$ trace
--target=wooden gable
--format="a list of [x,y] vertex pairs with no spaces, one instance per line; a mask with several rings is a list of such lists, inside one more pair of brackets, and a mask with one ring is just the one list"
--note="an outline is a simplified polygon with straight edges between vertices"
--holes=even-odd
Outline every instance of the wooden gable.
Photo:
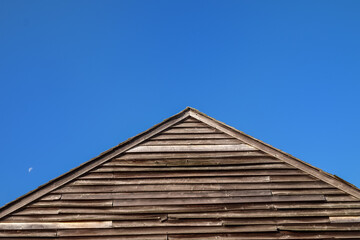
[[3,207],[0,211],[0,238],[23,239],[104,239],[178,240],[182,239],[203,240],[230,240],[241,239],[245,240],[276,239],[360,239],[360,193],[358,189],[343,181],[213,119],[191,108],[187,108],[182,112],[134,138],[129,140],[94,159]]

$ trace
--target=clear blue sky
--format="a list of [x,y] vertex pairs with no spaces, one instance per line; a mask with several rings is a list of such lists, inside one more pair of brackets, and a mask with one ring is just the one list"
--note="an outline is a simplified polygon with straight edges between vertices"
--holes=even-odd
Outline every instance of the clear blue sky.
[[0,0],[0,154],[1,158],[0,179],[0,205],[7,203],[115,145],[190,106],[287,152],[313,165],[360,186],[360,138],[360,81],[360,1],[209,1],[103,1],[34,1]]

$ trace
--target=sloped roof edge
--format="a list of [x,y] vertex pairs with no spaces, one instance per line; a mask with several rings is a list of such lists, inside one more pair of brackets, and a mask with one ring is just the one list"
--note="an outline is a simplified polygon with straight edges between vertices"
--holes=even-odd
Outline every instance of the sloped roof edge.
[[355,186],[336,176],[323,171],[299,159],[272,146],[246,134],[211,117],[191,107],[187,107],[182,111],[168,118],[145,131],[137,135],[102,153],[98,156],[88,161],[60,176],[55,178],[0,208],[0,219],[15,211],[50,192],[51,191],[56,189],[114,157],[120,154],[175,124],[180,121],[190,116],[195,118],[225,133],[234,137],[289,164],[308,173],[309,174],[355,197],[360,199],[360,190]]
[[136,145],[142,142],[167,128],[188,117],[189,117],[191,108],[187,107],[182,111],[168,118],[139,134],[126,140],[125,141],[110,149],[101,153],[100,155],[87,161],[65,173],[55,178],[33,190],[4,205],[4,206],[0,208],[0,219],[39,198],[43,196],[53,190],[69,182],[79,176],[96,167],[110,159],[118,155]]
[[354,185],[335,175],[333,175],[311,165],[287,153],[249,135],[232,127],[205,114],[193,108],[191,108],[190,116],[195,118],[215,128],[240,140],[283,161],[331,185],[355,197],[360,199],[360,189]]

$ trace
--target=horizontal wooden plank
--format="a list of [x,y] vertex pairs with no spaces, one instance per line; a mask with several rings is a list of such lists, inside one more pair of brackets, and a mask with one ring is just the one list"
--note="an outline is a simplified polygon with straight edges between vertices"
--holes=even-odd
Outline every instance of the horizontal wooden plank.
[[[140,166],[211,166],[216,165],[214,166],[231,165],[241,165],[245,169],[295,169],[295,168],[287,164],[282,163],[277,160],[272,158],[256,157],[253,158],[249,157],[243,158],[236,158],[214,159],[165,159],[137,160],[114,160],[102,165],[106,167],[129,166],[139,167]],[[243,166],[247,164],[249,166]]]
[[228,152],[235,151],[233,152],[242,151],[251,151],[258,150],[253,147],[249,145],[245,144],[237,144],[235,145],[180,145],[152,146],[146,146],[140,145],[130,149],[125,152],[130,153],[138,153],[157,152],[161,153],[170,152],[170,153],[177,152]]
[[326,196],[326,200],[329,202],[353,202],[357,201],[360,202],[360,199],[358,199],[352,196],[348,195],[337,195],[335,196]]
[[218,171],[214,170],[208,171],[190,171],[192,170],[184,171],[163,171],[160,170],[156,172],[142,171],[123,171],[115,172],[117,171],[105,172],[91,172],[78,179],[108,179],[112,178],[117,179],[123,179],[146,178],[164,178],[193,177],[220,176],[262,176],[277,175],[281,176],[292,175],[302,175],[304,172],[297,170],[264,170],[260,171],[256,170],[228,170]]
[[37,201],[29,205],[31,207],[50,207],[48,206],[55,207],[57,206],[66,207],[109,207],[113,206],[113,201],[111,200],[102,200],[82,201],[70,201],[59,200],[55,201]]
[[116,180],[112,179],[106,180],[96,180],[92,179],[84,180],[76,180],[68,186],[75,185],[129,185],[140,184],[144,185],[151,184],[185,184],[190,183],[188,184],[207,183],[261,183],[270,182],[270,176],[255,176],[253,177],[221,177],[195,178],[197,177],[191,178],[159,178],[153,179],[124,179]]
[[201,219],[210,218],[253,218],[257,217],[261,218],[274,217],[306,217],[325,216],[323,217],[330,216],[351,216],[360,214],[360,209],[314,209],[310,210],[306,209],[301,209],[297,210],[291,209],[293,210],[272,211],[264,210],[266,211],[261,210],[257,210],[245,211],[247,210],[236,212],[225,212],[203,213],[183,213],[179,214],[175,213],[167,215],[171,219],[184,219],[203,218]]
[[294,189],[278,190],[272,190],[272,195],[306,195],[311,194],[336,195],[343,194],[344,192],[338,189],[334,188],[326,188],[324,189],[304,189],[306,190],[301,189],[297,189],[293,190]]
[[305,224],[301,225],[278,225],[278,229],[280,230],[289,231],[303,231],[307,232],[312,231],[318,232],[319,231],[360,231],[360,225],[358,224],[352,224],[354,225],[348,224]]
[[[60,209],[55,209],[59,214],[49,214],[49,209],[33,209],[29,208],[31,209],[26,209],[21,212],[14,215],[8,217],[2,220],[4,222],[60,222],[58,221],[65,222],[92,221],[113,221],[118,220],[125,221],[134,220],[138,221],[151,220],[156,220],[167,219],[166,214],[146,214],[136,215],[136,210],[139,212],[137,208],[132,211],[128,211],[132,215],[126,214],[127,215],[111,214],[103,214],[105,213],[98,208],[98,213],[94,213],[90,214],[86,213],[86,209],[76,209],[81,213],[64,213],[60,214]],[[69,210],[65,209],[65,211],[70,212],[73,210],[71,209]]]
[[226,134],[222,133],[216,133],[208,134],[210,133],[205,134],[201,133],[195,133],[191,134],[160,134],[155,136],[150,139],[153,140],[161,140],[180,139],[234,139],[234,138]]
[[257,183],[221,184],[180,184],[172,185],[174,184],[166,185],[127,185],[105,186],[78,186],[76,185],[63,187],[53,192],[56,193],[73,193],[106,192],[104,193],[113,192],[142,192],[165,191],[186,191],[195,190],[202,191],[225,190],[251,190],[258,189],[256,190],[269,189],[285,189],[292,188],[296,189],[321,188],[329,186],[325,183],[321,182],[291,182],[289,183],[263,183],[255,184]]
[[222,133],[216,129],[208,127],[206,128],[194,128],[190,127],[188,128],[171,128],[160,133],[163,134],[200,134],[198,133],[202,134],[217,133]]
[[[303,172],[296,170],[286,170],[289,168],[281,169],[276,169],[276,167],[272,170],[266,170],[261,166],[257,166],[253,165],[249,166],[239,166],[190,166],[180,167],[176,166],[160,167],[101,167],[90,172],[94,173],[98,173],[102,172],[104,173],[111,172],[118,173],[122,172],[126,173],[133,172],[171,172],[184,171],[186,175],[186,173],[191,174],[191,171],[196,172],[200,175],[204,172],[204,176],[209,175],[215,175],[210,171],[232,171],[237,170],[239,176],[241,172],[241,174],[248,176],[249,175],[303,175]],[[192,174],[195,176],[197,174]],[[116,176],[114,173],[114,177]],[[176,174],[173,175],[176,176]]]
[[326,209],[330,208],[345,209],[359,209],[360,207],[360,203],[356,202],[345,202],[341,203],[336,202],[332,203],[320,203],[322,204],[316,203],[300,203],[294,202],[292,203],[284,204],[278,203],[274,203],[274,207],[277,209],[322,209],[320,208]]
[[19,230],[40,229],[80,229],[87,228],[85,229],[92,228],[111,228],[112,226],[112,221],[95,221],[91,222],[47,222],[17,223],[1,223],[0,221],[0,229],[3,230]]
[[147,142],[140,144],[143,146],[153,146],[172,145],[224,145],[241,144],[242,142],[236,139],[173,139],[169,140],[153,140],[145,141]]
[[[142,228],[141,234],[146,235],[157,234],[161,234],[165,232],[169,234],[175,234],[206,233],[220,233],[243,232],[276,232],[277,230],[276,226],[266,225],[258,225],[256,226],[225,227],[166,227],[146,228]],[[70,236],[74,237],[79,236],[97,236],[120,235],[135,235],[139,234],[139,229],[135,228],[118,228],[116,229],[102,229],[72,230],[60,230],[57,232],[58,236]]]
[[135,192],[125,193],[127,192],[121,193],[100,193],[78,194],[63,194],[62,200],[87,200],[110,199],[133,199],[146,198],[150,199],[165,198],[192,198],[215,197],[223,197],[230,196],[228,197],[243,196],[271,196],[271,190],[247,190],[243,191],[239,190],[235,190],[233,191],[190,191],[168,192]]
[[250,219],[252,218],[224,219],[222,220],[224,226],[232,226],[247,225],[268,224],[274,225],[281,224],[294,224],[315,223],[330,223],[329,217],[305,217],[301,218],[291,217],[281,217],[279,218],[258,218]]
[[127,153],[119,157],[114,159],[115,160],[124,160],[137,159],[141,160],[150,159],[178,159],[182,158],[191,159],[205,158],[214,159],[224,158],[245,157],[271,157],[267,154],[263,153],[259,151],[252,151],[246,152],[242,151],[240,152],[210,152],[212,153],[204,152],[182,153],[170,153],[172,152],[166,153]]
[[153,221],[146,220],[148,221],[114,221],[112,225],[116,228],[142,227],[176,227],[195,226],[193,227],[200,226],[220,226],[224,225],[222,220],[214,219],[207,219],[203,220],[201,219],[198,219],[194,220],[175,220],[157,221],[151,220]]
[[324,232],[295,232],[283,231],[279,231],[275,233],[242,233],[220,234],[189,234],[169,235],[168,240],[221,240],[275,240],[284,239],[299,240],[305,239],[309,240],[320,239],[326,240],[333,239],[348,239],[355,240],[360,239],[360,232],[336,232],[332,231]]
[[148,205],[152,206],[157,205],[178,205],[185,204],[189,205],[200,204],[213,204],[236,203],[249,203],[264,202],[262,203],[297,201],[297,202],[306,201],[325,201],[324,196],[320,195],[307,195],[305,196],[273,196],[251,197],[236,197],[214,198],[178,198],[158,199],[155,201],[152,199],[144,199],[114,200],[114,206],[143,206]]
[[33,237],[40,238],[42,239],[44,237],[56,237],[57,235],[57,231],[55,230],[26,230],[22,231],[16,230],[1,230],[0,233],[0,238],[8,239],[9,238],[13,239],[16,237],[24,237],[28,238],[33,239]]
[[176,124],[171,127],[172,128],[180,128],[178,127],[182,128],[195,127],[205,127],[209,128],[209,126],[201,122],[183,122]]
[[337,217],[330,217],[329,219],[331,223],[359,223],[360,221],[360,216],[339,216]]

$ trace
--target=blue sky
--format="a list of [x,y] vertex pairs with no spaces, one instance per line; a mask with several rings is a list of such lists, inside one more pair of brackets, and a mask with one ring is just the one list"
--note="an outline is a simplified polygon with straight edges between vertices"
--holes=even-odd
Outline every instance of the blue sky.
[[360,86],[360,1],[209,1],[103,1],[34,1],[0,0],[0,162],[0,206],[73,168],[115,145],[190,106],[293,155],[315,166],[360,186],[359,122]]

